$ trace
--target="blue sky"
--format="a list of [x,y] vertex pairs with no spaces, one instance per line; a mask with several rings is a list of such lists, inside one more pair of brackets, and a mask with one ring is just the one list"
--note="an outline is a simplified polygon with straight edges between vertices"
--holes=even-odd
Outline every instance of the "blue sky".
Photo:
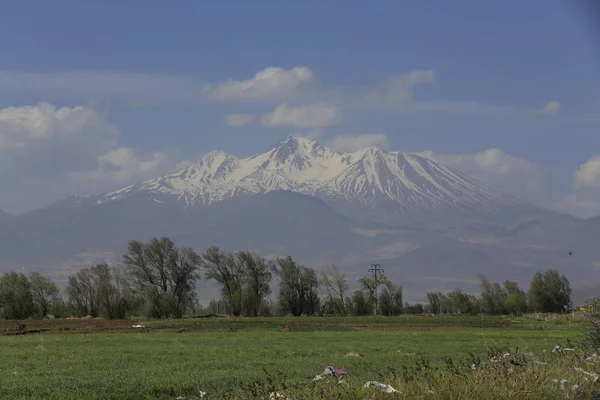
[[[393,150],[424,151],[496,188],[537,203],[587,217],[600,212],[600,152],[600,27],[595,24],[593,2],[548,0],[489,2],[470,0],[416,2],[402,1],[303,1],[181,1],[172,4],[156,1],[24,1],[5,3],[0,18],[0,91],[0,145],[2,169],[0,180],[13,194],[0,197],[0,208],[16,213],[40,206],[72,192],[93,192],[113,189],[167,171],[218,147],[243,157],[261,151],[284,136],[295,133],[314,135],[324,143],[347,138],[351,146],[374,143]],[[243,84],[268,67],[278,68],[248,95],[240,91]],[[79,105],[89,113],[57,118],[60,106],[72,110]],[[230,127],[225,121],[228,114],[245,114],[245,123]],[[30,163],[43,165],[45,179],[41,180]],[[47,102],[57,109],[39,108],[40,102]],[[62,165],[53,175],[54,161],[60,160]],[[273,118],[277,106],[286,106]]]

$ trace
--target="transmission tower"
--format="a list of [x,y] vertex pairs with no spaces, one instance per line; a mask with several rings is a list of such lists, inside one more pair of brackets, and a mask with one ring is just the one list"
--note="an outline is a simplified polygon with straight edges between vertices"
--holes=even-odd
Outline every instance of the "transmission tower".
[[378,296],[379,276],[384,272],[380,265],[381,264],[371,264],[371,266],[368,271],[372,273],[374,278],[375,288],[375,312],[374,310],[375,315],[377,314],[378,302]]

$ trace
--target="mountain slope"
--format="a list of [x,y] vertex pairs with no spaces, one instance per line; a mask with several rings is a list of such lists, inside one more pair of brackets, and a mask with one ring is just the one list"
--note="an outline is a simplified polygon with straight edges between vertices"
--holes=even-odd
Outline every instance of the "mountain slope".
[[439,163],[416,154],[397,152],[386,152],[376,148],[370,148],[351,153],[338,153],[323,146],[314,140],[298,137],[288,137],[261,154],[242,159],[222,151],[211,152],[193,164],[177,172],[127,187],[92,200],[97,203],[120,200],[141,192],[154,199],[167,195],[177,199],[186,206],[200,204],[208,205],[225,199],[247,194],[265,193],[276,190],[287,190],[320,198],[344,214],[368,221],[376,220],[390,222],[390,216],[402,222],[431,217],[432,213],[446,213],[453,212],[497,216],[505,207],[524,207],[525,203],[498,193]]
[[[235,197],[206,206],[191,206],[185,209],[177,202],[166,198],[160,202],[141,196],[131,196],[118,202],[104,202],[93,206],[67,207],[62,203],[18,217],[0,229],[0,265],[37,265],[52,268],[69,260],[74,265],[79,265],[72,259],[96,259],[93,257],[108,257],[117,262],[126,250],[128,241],[133,239],[145,241],[153,237],[168,236],[178,244],[192,246],[199,252],[212,245],[217,245],[231,250],[252,249],[269,256],[300,255],[304,262],[332,262],[340,260],[340,254],[346,253],[353,263],[362,259],[349,256],[365,254],[378,243],[397,240],[398,235],[383,237],[374,234],[376,226],[358,222],[336,213],[322,201],[313,197],[285,191],[274,191],[264,194]],[[421,235],[408,232],[404,236],[408,242]]]

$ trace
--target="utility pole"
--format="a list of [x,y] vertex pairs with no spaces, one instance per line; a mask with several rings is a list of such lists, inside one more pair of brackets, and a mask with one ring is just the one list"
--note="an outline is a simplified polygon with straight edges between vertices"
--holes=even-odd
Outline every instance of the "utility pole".
[[378,275],[383,273],[384,272],[380,265],[381,264],[371,264],[371,266],[368,271],[372,273],[374,278],[375,288],[375,315],[377,314],[378,300],[378,295],[379,277]]

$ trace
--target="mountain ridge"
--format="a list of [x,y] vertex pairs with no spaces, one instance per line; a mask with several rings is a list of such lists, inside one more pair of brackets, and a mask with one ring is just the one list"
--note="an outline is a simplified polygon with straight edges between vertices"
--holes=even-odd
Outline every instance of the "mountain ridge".
[[472,179],[440,163],[416,153],[385,151],[375,147],[371,147],[348,153],[341,153],[328,148],[315,140],[302,137],[288,136],[261,153],[245,158],[239,158],[222,150],[211,151],[192,164],[175,172],[131,185],[108,193],[72,198],[87,203],[98,203],[121,200],[134,194],[144,193],[159,202],[166,195],[176,199],[186,207],[197,205],[208,205],[225,199],[242,195],[265,193],[276,190],[288,190],[322,199],[345,215],[355,216],[365,212],[370,215],[364,220],[406,222],[421,215],[426,217],[432,212],[445,213],[451,210],[460,214],[475,213],[495,217],[504,208],[528,207],[526,203],[507,195],[499,193]]

